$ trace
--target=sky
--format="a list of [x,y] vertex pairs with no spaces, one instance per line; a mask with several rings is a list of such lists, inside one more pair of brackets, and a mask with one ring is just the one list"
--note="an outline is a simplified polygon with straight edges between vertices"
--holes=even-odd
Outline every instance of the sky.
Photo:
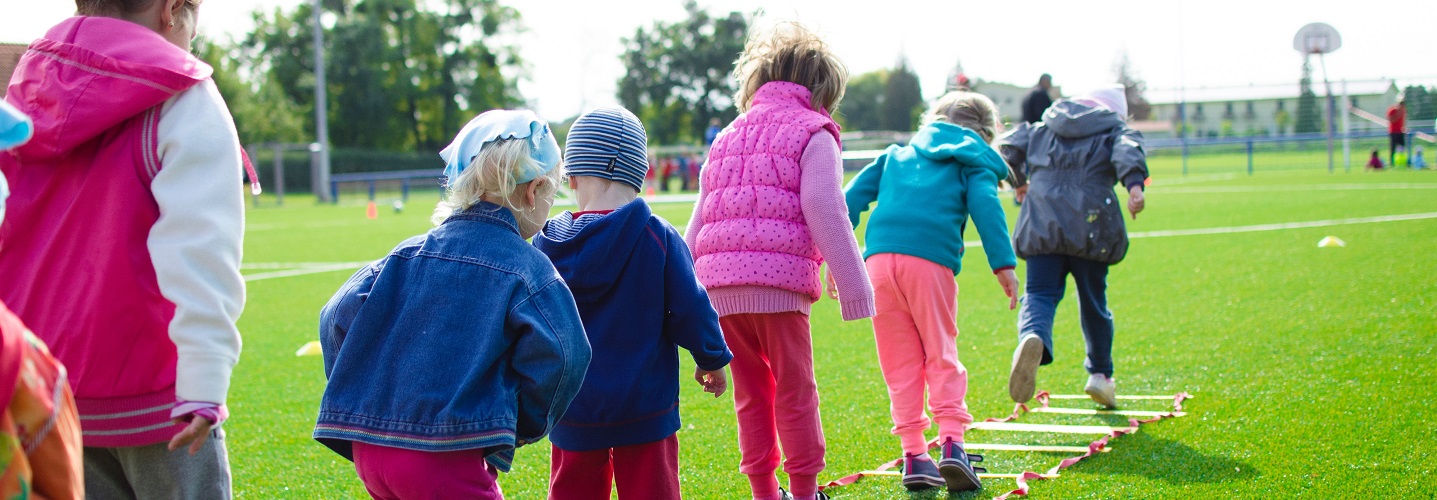
[[[1113,63],[1125,51],[1138,77],[1154,89],[1236,86],[1289,83],[1299,79],[1302,56],[1292,48],[1295,33],[1312,21],[1330,23],[1342,36],[1342,48],[1326,57],[1327,71],[1332,80],[1398,79],[1399,83],[1437,84],[1437,3],[1430,0],[1342,1],[1208,0],[974,2],[963,0],[884,0],[880,2],[836,2],[832,0],[698,0],[714,15],[763,9],[755,23],[762,26],[778,21],[797,21],[820,33],[855,75],[893,66],[903,56],[918,74],[926,97],[940,94],[949,71],[960,61],[969,77],[1029,86],[1046,71],[1067,95],[1114,81]],[[622,74],[622,38],[657,21],[673,22],[685,18],[681,0],[506,0],[521,12],[527,32],[520,38],[520,52],[530,65],[519,89],[541,115],[560,121],[598,105],[615,104],[616,81]],[[72,13],[74,4],[65,0],[13,1],[0,19],[0,41],[26,43]],[[241,37],[252,27],[250,12],[256,9],[290,8],[301,0],[206,0],[200,11],[201,32],[214,38]]]

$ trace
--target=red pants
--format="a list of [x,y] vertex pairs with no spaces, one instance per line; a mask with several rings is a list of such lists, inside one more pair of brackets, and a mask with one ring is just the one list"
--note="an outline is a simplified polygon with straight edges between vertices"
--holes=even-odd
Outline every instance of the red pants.
[[568,451],[552,445],[549,499],[554,500],[610,500],[611,483],[617,487],[619,500],[677,500],[681,498],[678,474],[678,437],[674,434],[663,440],[635,445],[588,451]]
[[730,365],[733,379],[741,459],[740,472],[749,476],[755,498],[771,497],[778,493],[775,472],[779,464],[781,443],[785,457],[784,469],[790,476],[790,492],[797,498],[811,497],[817,490],[816,475],[824,469],[825,442],[819,412],[819,398],[814,373],[812,346],[808,316],[797,312],[766,314],[742,314],[723,316],[720,321],[724,336],[734,357]]
[[355,469],[371,497],[382,500],[399,500],[462,498],[481,500],[502,500],[503,496],[497,481],[497,471],[485,462],[483,449],[446,452],[426,452],[354,442],[353,449]]

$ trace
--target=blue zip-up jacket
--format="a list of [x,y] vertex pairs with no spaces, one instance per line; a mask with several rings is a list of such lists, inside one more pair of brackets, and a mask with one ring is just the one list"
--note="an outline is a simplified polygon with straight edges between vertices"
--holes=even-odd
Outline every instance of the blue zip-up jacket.
[[964,127],[946,122],[934,122],[921,128],[906,146],[892,146],[860,172],[844,189],[851,224],[857,228],[861,215],[874,201],[878,202],[869,218],[865,238],[865,258],[882,253],[895,253],[914,256],[948,267],[956,276],[960,271],[964,248],[963,234],[970,216],[976,226],[991,268],[995,271],[1016,266],[1016,259],[1009,237],[1005,213],[997,195],[997,183],[1008,176],[1008,169],[1002,157],[976,133]]
[[352,461],[352,441],[422,451],[486,450],[486,460],[502,471],[508,471],[516,447],[537,441],[551,431],[581,386],[591,353],[571,293],[548,259],[521,238],[513,214],[498,205],[484,203],[455,214],[427,233],[403,241],[386,257],[356,272],[320,312],[320,335],[327,381],[313,437]]
[[637,199],[610,213],[580,215],[577,221],[568,211],[550,220],[533,241],[551,260],[572,289],[594,355],[579,393],[550,436],[551,442],[565,451],[587,451],[652,442],[667,438],[680,428],[678,356],[677,347],[687,349],[700,369],[721,370],[732,358],[719,327],[718,316],[694,273],[691,254],[680,234],[668,222],[653,214],[645,201]]

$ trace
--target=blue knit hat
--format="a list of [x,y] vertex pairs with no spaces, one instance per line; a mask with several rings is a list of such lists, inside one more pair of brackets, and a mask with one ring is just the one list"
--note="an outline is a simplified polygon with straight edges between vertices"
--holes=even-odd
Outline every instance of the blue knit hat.
[[643,125],[635,115],[622,107],[605,106],[581,115],[569,129],[564,152],[564,160],[568,175],[598,177],[627,184],[641,191],[649,167],[646,149],[647,138]]

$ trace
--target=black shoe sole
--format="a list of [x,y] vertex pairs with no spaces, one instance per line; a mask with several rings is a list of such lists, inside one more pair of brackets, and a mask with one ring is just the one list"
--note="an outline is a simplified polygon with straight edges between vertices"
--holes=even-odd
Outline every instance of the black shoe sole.
[[974,471],[968,467],[964,467],[961,462],[954,460],[946,460],[939,463],[939,473],[944,477],[948,491],[958,492],[959,491],[971,491],[981,489],[981,482]]

